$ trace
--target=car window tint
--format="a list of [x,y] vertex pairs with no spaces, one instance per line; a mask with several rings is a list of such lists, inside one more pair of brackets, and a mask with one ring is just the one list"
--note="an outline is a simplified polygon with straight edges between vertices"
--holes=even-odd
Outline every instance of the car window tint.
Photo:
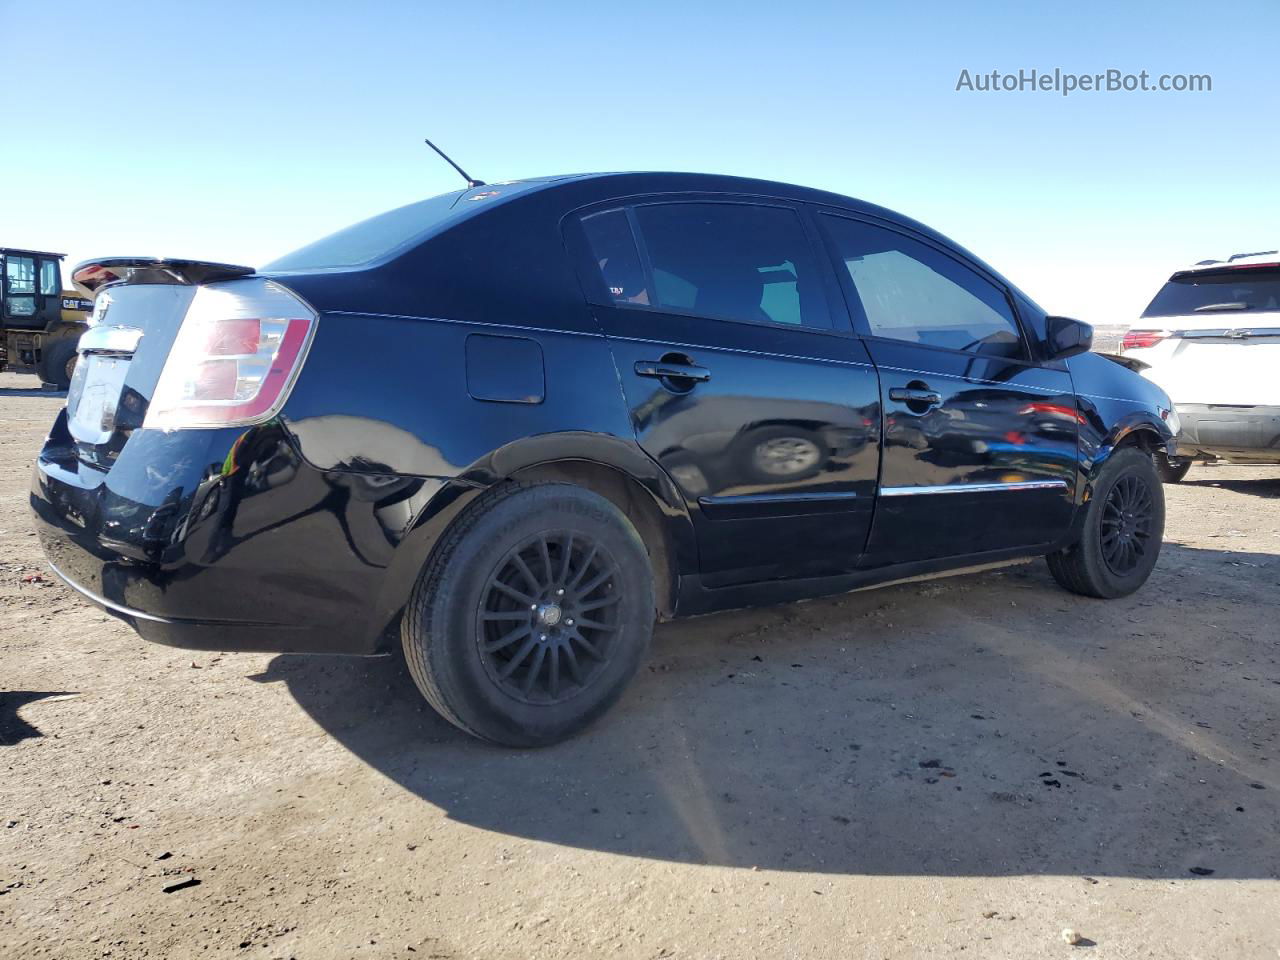
[[447,222],[458,220],[472,212],[473,208],[466,205],[458,206],[458,200],[466,191],[454,191],[401,207],[359,222],[292,252],[266,265],[262,270],[277,271],[351,267],[367,263],[402,246]]
[[1280,271],[1250,268],[1218,273],[1198,272],[1175,276],[1160,290],[1141,316],[1146,317],[1169,317],[1196,313],[1220,315],[1248,311],[1271,312],[1280,311]]
[[595,263],[610,297],[616,303],[632,303],[646,305],[650,304],[644,272],[630,224],[625,210],[615,209],[582,217],[581,223]]
[[891,230],[840,217],[824,216],[823,220],[848,271],[871,335],[994,356],[1017,357],[1023,356],[1022,340],[1010,305],[1000,289],[963,264],[928,245]]
[[727,203],[661,203],[636,206],[634,212],[652,269],[655,306],[723,319],[823,328],[831,326],[816,263],[797,213],[787,208]]
[[665,306],[682,310],[692,311],[695,307],[697,288],[687,281],[665,270],[658,268],[653,271],[655,289],[657,294],[658,302]]

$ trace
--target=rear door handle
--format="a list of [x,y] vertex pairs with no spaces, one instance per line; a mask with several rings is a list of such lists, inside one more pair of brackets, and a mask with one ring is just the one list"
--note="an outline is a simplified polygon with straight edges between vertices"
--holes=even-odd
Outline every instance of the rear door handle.
[[696,365],[658,361],[641,360],[635,363],[634,368],[636,375],[650,378],[684,380],[698,382],[705,382],[710,380],[712,374],[707,369]]
[[922,389],[916,388],[890,388],[889,397],[891,401],[924,404],[932,406],[941,404],[941,396],[936,392],[926,388]]

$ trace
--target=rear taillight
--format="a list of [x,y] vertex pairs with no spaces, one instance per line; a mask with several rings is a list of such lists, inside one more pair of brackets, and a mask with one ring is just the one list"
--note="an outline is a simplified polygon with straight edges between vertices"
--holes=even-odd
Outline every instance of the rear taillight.
[[1144,348],[1153,346],[1169,336],[1168,330],[1137,329],[1127,331],[1122,340],[1121,349]]
[[279,413],[300,370],[316,326],[316,317],[309,307],[278,284],[259,277],[200,286],[193,299],[167,359],[148,408],[144,426],[154,430],[247,425],[265,421]]

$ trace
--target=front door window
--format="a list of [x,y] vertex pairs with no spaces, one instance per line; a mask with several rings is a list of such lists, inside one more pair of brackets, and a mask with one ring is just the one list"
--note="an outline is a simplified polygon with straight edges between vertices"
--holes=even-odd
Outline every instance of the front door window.
[[883,441],[878,505],[866,556],[872,565],[1035,547],[1063,536],[1072,517],[1079,422],[1070,374],[1067,370],[1029,362],[1020,328],[1005,290],[973,267],[922,238],[860,220],[832,215],[821,217],[846,280],[848,302],[879,371],[883,412]]
[[858,298],[854,308],[860,307],[870,335],[925,345],[972,352],[988,356],[1017,358],[1024,355],[1022,339],[1006,296],[996,286],[948,255],[906,235],[859,221],[834,217],[824,217]]

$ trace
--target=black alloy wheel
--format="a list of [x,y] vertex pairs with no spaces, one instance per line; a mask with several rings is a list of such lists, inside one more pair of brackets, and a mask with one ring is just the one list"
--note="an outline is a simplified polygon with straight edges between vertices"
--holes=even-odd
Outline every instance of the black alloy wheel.
[[478,617],[480,651],[487,673],[508,695],[529,703],[559,703],[576,695],[598,678],[610,656],[620,628],[617,617],[622,597],[615,582],[616,564],[603,545],[589,537],[569,531],[550,531],[533,537],[509,552],[497,566],[483,594]]
[[401,621],[402,645],[413,680],[436,711],[464,731],[493,742],[520,747],[543,746],[563,740],[585,728],[617,701],[646,654],[655,622],[655,574],[646,545],[628,516],[612,501],[588,489],[561,482],[524,483],[508,481],[477,497],[450,525],[425,565]]
[[1045,556],[1051,573],[1061,586],[1080,595],[1108,599],[1129,595],[1145,583],[1157,563],[1162,543],[1165,513],[1163,491],[1152,454],[1134,445],[1116,450],[1105,460],[1085,491],[1084,503],[1079,506],[1078,540]]
[[1125,475],[1113,485],[1105,500],[1101,521],[1101,545],[1103,558],[1110,569],[1119,576],[1127,576],[1137,569],[1150,546],[1153,517],[1153,497],[1142,476]]

